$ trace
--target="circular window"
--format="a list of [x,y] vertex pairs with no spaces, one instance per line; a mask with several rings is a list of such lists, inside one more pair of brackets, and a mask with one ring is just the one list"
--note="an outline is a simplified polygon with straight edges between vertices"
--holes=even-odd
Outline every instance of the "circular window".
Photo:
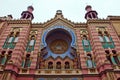
[[56,39],[58,40],[55,40],[50,43],[50,49],[53,53],[60,54],[65,53],[66,52],[68,48],[68,43],[64,40],[60,39]]

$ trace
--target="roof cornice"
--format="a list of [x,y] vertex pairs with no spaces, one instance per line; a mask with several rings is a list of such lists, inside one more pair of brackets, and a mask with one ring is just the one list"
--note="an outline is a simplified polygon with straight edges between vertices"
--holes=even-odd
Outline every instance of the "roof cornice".
[[19,20],[7,20],[8,24],[32,24],[31,21],[32,20],[21,20],[17,19]]

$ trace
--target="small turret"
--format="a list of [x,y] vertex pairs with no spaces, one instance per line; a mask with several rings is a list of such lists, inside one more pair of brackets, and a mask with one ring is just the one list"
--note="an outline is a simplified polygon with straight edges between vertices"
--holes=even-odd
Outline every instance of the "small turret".
[[35,10],[34,9],[32,6],[28,6],[27,10],[22,12],[21,15],[21,19],[25,19],[32,20],[34,19],[33,13],[31,13]]
[[89,5],[87,5],[85,9],[87,12],[85,15],[85,19],[87,20],[92,19],[98,19],[98,15],[97,17],[98,13],[95,11],[91,9],[93,8]]

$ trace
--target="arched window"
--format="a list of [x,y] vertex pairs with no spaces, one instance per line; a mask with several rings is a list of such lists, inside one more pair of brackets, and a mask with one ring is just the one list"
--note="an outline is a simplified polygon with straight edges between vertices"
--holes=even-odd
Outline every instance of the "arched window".
[[86,35],[83,35],[82,38],[82,42],[84,50],[84,51],[89,52],[91,51],[91,48],[90,41],[88,40]]
[[35,40],[35,35],[33,35],[31,36],[26,49],[29,53],[30,52],[34,50]]
[[11,59],[12,53],[12,51],[8,51],[7,59],[6,63],[7,62]]
[[14,43],[17,43],[19,38],[18,35],[19,37],[19,32],[16,32],[15,37]]
[[14,38],[14,32],[11,32],[9,36],[8,35],[9,39],[8,37],[8,43],[9,43],[13,42]]
[[53,69],[53,62],[49,62],[48,65],[48,69]]
[[104,31],[104,35],[106,35],[104,37],[106,41],[106,42],[110,42],[110,40],[109,35],[107,31]]
[[57,62],[56,65],[56,69],[61,69],[61,62]]
[[105,50],[106,56],[106,57],[110,62],[112,64],[116,65],[116,63],[112,55],[111,55],[109,50]]
[[110,59],[110,54],[109,50],[105,50],[106,56],[106,57],[110,62],[112,65],[111,57]]
[[92,58],[91,54],[87,54],[87,67],[90,68],[95,68],[96,67],[95,63]]
[[30,46],[34,46],[35,40],[35,36],[33,35],[32,34],[31,39],[29,45]]
[[3,48],[6,48],[4,49],[8,48],[12,48],[12,43],[14,40],[14,32],[11,32],[6,39],[6,41],[4,43]]
[[7,59],[5,55],[6,51],[2,51],[1,55],[0,56],[0,64],[3,65],[6,63],[6,59]]
[[69,62],[65,62],[65,69],[70,69],[70,63]]
[[26,56],[25,62],[25,66],[23,67],[27,68],[30,67],[30,63],[31,63],[30,59],[30,55],[28,53]]
[[8,51],[8,54],[4,54],[6,53],[6,51],[2,51],[0,57],[0,63],[1,65],[5,65],[10,59],[12,54],[12,51]]
[[116,50],[112,50],[113,56],[114,59],[117,64],[120,64],[117,54]]
[[103,48],[107,48],[105,49],[110,48],[114,48],[115,46],[113,41],[112,38],[108,32],[109,31],[105,31],[107,30],[103,27],[102,27],[98,29],[98,35],[99,39],[102,44]]
[[104,42],[103,35],[101,31],[100,32],[99,30],[98,35],[100,42]]
[[3,48],[8,48],[12,49],[16,46],[15,45],[18,41],[19,32],[16,32],[16,34],[13,30],[12,33],[11,31],[7,38],[3,46]]
[[104,37],[106,41],[106,42],[110,42],[110,40],[108,36],[104,36]]
[[31,64],[30,55],[31,54],[27,54],[25,59],[24,66],[22,67],[26,68],[30,67]]
[[88,43],[87,36],[85,35],[83,35],[83,43],[85,46],[89,46],[89,41]]
[[92,60],[91,55],[87,55],[87,66],[88,68],[92,68],[93,67],[92,62]]

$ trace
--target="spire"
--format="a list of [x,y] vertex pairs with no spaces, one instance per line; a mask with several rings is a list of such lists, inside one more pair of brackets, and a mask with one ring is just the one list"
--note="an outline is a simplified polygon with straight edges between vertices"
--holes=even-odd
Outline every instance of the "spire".
[[32,13],[34,10],[33,6],[28,6],[26,11],[23,11],[21,14],[21,19],[33,20],[34,18],[33,13]]
[[98,14],[96,11],[92,10],[92,9],[91,5],[87,5],[85,8],[85,10],[88,12],[85,14],[85,18],[86,20],[93,19],[97,19],[99,17],[97,16]]

